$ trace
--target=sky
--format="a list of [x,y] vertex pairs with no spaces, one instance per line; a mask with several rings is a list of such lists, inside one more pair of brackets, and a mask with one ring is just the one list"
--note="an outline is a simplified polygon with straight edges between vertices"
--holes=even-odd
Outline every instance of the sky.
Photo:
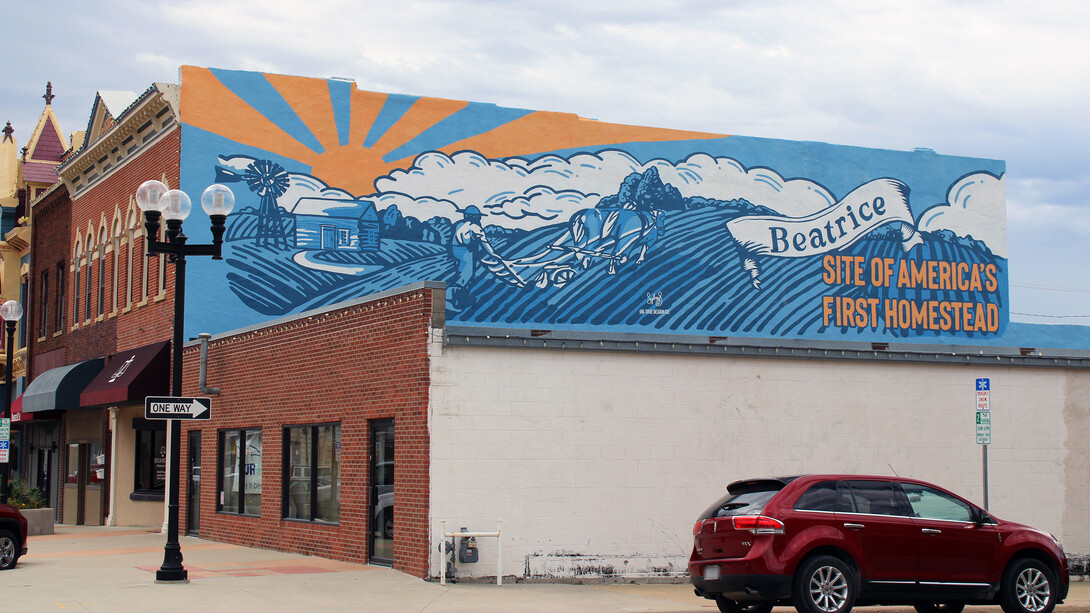
[[364,90],[494,103],[501,106],[567,112],[607,122],[900,150],[928,147],[941,154],[1005,160],[1011,321],[1090,325],[1090,275],[1085,246],[1090,240],[1090,6],[1085,0],[916,0],[912,2],[731,0],[552,0],[545,2],[486,0],[313,0],[307,1],[153,0],[88,2],[3,0],[6,29],[0,40],[0,123],[10,121],[20,146],[25,144],[43,108],[46,81],[53,83],[53,109],[65,133],[85,129],[96,90],[144,91],[153,81],[176,83],[183,64],[316,77],[345,77]]

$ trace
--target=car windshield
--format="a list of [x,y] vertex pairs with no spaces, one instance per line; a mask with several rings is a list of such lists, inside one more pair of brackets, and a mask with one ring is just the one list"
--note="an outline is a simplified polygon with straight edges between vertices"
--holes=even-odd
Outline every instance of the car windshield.
[[718,517],[726,517],[738,515],[753,515],[760,514],[770,499],[783,487],[782,483],[770,482],[759,487],[749,488],[733,493],[729,493],[710,507],[701,515],[701,519],[706,519]]

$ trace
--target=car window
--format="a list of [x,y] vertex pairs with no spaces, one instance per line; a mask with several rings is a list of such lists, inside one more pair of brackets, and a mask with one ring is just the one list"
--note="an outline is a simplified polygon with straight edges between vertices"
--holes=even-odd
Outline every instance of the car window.
[[727,517],[739,515],[756,515],[761,513],[768,502],[779,490],[774,488],[768,490],[748,491],[740,493],[726,495],[705,511],[701,518],[705,519],[719,517]]
[[847,482],[850,487],[856,513],[879,515],[902,516],[907,515],[907,511],[901,503],[898,494],[895,490],[892,482],[876,480],[855,480]]
[[837,489],[836,485],[836,481],[829,480],[816,483],[811,486],[799,497],[794,506],[794,510],[803,510],[832,512],[835,510]]
[[969,504],[946,493],[927,486],[905,483],[903,487],[915,517],[927,519],[933,519],[970,522],[972,517],[972,510]]

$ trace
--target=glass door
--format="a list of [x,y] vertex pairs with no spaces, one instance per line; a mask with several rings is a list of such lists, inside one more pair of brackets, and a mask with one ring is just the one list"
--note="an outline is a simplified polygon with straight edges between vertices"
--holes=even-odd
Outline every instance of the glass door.
[[188,481],[186,527],[186,533],[190,536],[197,536],[199,532],[199,516],[201,468],[201,431],[196,430],[188,432]]
[[395,533],[394,486],[394,421],[390,419],[370,421],[371,441],[370,457],[371,461],[370,479],[371,487],[371,500],[370,562],[375,564],[392,565]]

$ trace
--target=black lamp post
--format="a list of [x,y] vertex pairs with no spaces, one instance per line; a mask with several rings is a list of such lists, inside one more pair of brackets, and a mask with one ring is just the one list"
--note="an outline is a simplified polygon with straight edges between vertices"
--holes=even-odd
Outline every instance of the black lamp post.
[[[23,309],[18,301],[9,300],[0,305],[0,316],[5,321],[6,337],[6,365],[4,379],[5,388],[4,395],[3,411],[2,418],[10,420],[13,354],[14,354],[14,335],[17,323],[23,315]],[[4,462],[0,467],[0,503],[7,503],[9,496],[9,462]]]
[[[182,231],[182,222],[191,210],[191,199],[181,190],[169,190],[162,182],[151,180],[143,183],[138,189],[136,197],[138,205],[144,212],[147,235],[147,255],[166,254],[175,267],[174,319],[173,324],[171,394],[176,397],[182,393],[182,339],[184,323],[185,277],[185,257],[192,255],[210,256],[214,259],[221,259],[221,248],[226,219],[234,205],[234,196],[230,189],[222,185],[214,184],[205,190],[201,198],[202,207],[211,219],[212,244],[185,245],[187,238]],[[188,580],[178,539],[179,519],[180,457],[181,436],[179,420],[171,419],[167,424],[171,449],[168,504],[167,541],[164,548],[164,560],[156,575],[156,582],[184,582]],[[165,242],[158,239],[161,216],[166,222]]]

